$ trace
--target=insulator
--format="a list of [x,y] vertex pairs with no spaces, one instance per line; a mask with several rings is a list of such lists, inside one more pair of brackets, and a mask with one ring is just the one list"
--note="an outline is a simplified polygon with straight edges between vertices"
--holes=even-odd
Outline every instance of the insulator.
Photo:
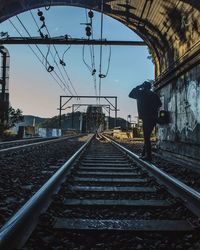
[[85,30],[87,31],[85,32],[90,31],[91,33],[91,27],[87,26],[86,26]]
[[66,63],[62,60],[60,60],[60,64],[63,66],[66,66]]
[[86,34],[88,37],[91,36],[92,32],[91,34],[91,28],[88,26],[86,26],[85,31],[86,29]]
[[90,37],[92,33],[89,31],[87,31],[86,34],[89,38]]
[[38,13],[38,16],[42,17],[40,16],[43,16],[43,12],[42,11],[38,11],[37,15]]
[[99,74],[99,78],[105,78],[106,76],[107,75],[101,74]]
[[54,67],[50,65],[47,70],[49,73],[53,71],[54,69]]
[[89,18],[93,18],[94,16],[94,14],[92,10],[91,9],[88,13]]
[[45,19],[45,17],[44,16],[40,16],[40,21],[44,21]]

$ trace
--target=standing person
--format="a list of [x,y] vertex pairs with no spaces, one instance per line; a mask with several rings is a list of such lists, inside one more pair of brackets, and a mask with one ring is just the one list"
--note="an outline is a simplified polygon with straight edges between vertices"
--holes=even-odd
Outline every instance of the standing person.
[[129,92],[129,97],[137,100],[138,115],[140,119],[141,119],[143,123],[144,142],[143,151],[142,149],[141,159],[145,160],[150,161],[152,160],[151,149],[151,142],[150,140],[151,134],[157,122],[158,116],[158,111],[162,104],[159,97],[158,96],[155,92],[151,91],[151,82],[147,81],[146,81],[141,85],[140,85],[135,88],[134,87],[130,93]]

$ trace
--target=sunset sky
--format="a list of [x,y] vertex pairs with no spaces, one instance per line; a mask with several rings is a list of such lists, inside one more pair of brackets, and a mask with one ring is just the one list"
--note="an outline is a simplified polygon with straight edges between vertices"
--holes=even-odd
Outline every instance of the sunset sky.
[[[70,93],[61,89],[57,83],[45,69],[27,45],[12,45],[6,46],[9,50],[11,62],[10,65],[10,102],[13,107],[22,109],[23,113],[27,115],[34,115],[42,117],[51,117],[58,114],[59,95],[70,95]],[[148,53],[147,47],[115,46],[111,46],[111,61],[108,76],[102,80],[101,94],[106,95],[117,96],[120,110],[117,115],[126,119],[129,114],[132,116],[132,121],[137,114],[135,101],[129,98],[128,95],[132,88],[137,85],[148,79],[154,79],[154,69],[153,65],[149,59],[147,59]],[[86,23],[86,12],[84,8],[67,7],[52,7],[47,11],[42,8],[45,17],[45,21],[51,36],[69,35],[74,38],[85,38],[85,26],[79,23]],[[82,58],[83,50],[83,46],[79,46],[73,45],[66,53],[64,59],[66,66],[65,68],[78,95],[95,95],[94,84],[91,74],[83,62]],[[104,16],[103,38],[110,40],[141,40],[138,36],[125,26],[119,22],[109,17]],[[38,29],[29,11],[18,16],[31,35],[32,36],[39,36]],[[93,24],[94,38],[100,39],[100,13],[94,12]],[[8,20],[1,24],[1,31],[8,32],[9,36],[20,36]],[[103,53],[102,74],[104,74],[107,69],[109,54],[109,46],[103,46]],[[28,36],[17,18],[13,17],[11,21],[23,36]],[[98,90],[99,56],[99,46],[95,46],[95,61],[97,73],[97,88]],[[55,68],[59,72],[53,62],[56,57],[54,48],[51,45],[52,58],[49,53],[47,57],[49,61]],[[61,59],[66,47],[63,45],[55,45]],[[32,13],[39,26],[42,24],[37,14],[37,10],[32,10]],[[85,59],[90,65],[90,56],[88,46],[85,49]],[[48,49],[46,45],[39,47],[46,57]],[[81,100],[81,103],[91,103],[91,100]],[[32,47],[36,53],[41,56],[34,45]],[[75,99],[69,105],[80,102]],[[72,112],[69,108],[66,112]],[[96,99],[92,102],[96,103]]]

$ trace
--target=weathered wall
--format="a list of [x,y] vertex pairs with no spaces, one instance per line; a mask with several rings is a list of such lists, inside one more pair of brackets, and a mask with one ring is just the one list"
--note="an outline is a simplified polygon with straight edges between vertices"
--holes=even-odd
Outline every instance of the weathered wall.
[[184,75],[179,78],[180,79],[175,80],[160,90],[160,95],[163,102],[163,109],[170,111],[170,124],[168,125],[159,126],[158,133],[158,144],[160,149],[163,149],[176,154],[188,157],[192,159],[200,160],[200,65],[198,65]]

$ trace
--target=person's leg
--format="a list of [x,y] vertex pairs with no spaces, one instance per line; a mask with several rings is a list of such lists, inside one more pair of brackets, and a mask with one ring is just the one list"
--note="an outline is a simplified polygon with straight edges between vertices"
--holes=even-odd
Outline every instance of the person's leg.
[[142,149],[141,156],[142,157],[144,157],[146,153],[145,146],[145,144],[144,144]]
[[150,141],[151,134],[156,123],[154,122],[156,121],[144,120],[143,121],[143,126],[144,138],[144,142],[146,154],[146,158],[149,160],[153,159],[152,158],[151,151],[151,139]]
[[[141,157],[145,157],[146,155],[146,151],[145,140],[144,138],[144,142],[141,154]],[[146,123],[143,121],[145,120],[142,120],[142,124],[143,128],[142,126],[143,131],[143,135],[144,135],[144,131],[147,129],[145,129]]]

